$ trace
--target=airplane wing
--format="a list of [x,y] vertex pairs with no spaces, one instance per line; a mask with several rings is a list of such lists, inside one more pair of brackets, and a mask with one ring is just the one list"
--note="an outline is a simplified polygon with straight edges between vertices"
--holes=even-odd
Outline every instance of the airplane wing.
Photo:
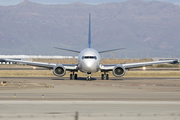
[[[54,67],[55,66],[59,64],[53,63],[40,62],[28,61],[18,60],[8,59],[4,59],[0,61],[3,62],[13,62],[22,63],[28,65],[40,67],[43,67],[49,69],[53,69]],[[64,68],[68,71],[78,70],[77,69],[77,64],[62,64]]]
[[[138,68],[138,67],[151,66],[156,64],[160,64],[167,63],[174,64],[178,62],[177,60],[167,60],[165,61],[157,61],[147,62],[133,63],[121,64],[121,67],[122,65],[125,69]],[[103,71],[111,71],[119,64],[114,64],[112,65],[101,65],[100,67],[102,72]]]
[[138,67],[151,66],[156,64],[160,64],[167,63],[174,64],[178,62],[177,60],[166,60],[164,61],[157,61],[147,62],[135,63],[131,63],[123,64],[121,65],[125,67],[125,69],[137,68]]

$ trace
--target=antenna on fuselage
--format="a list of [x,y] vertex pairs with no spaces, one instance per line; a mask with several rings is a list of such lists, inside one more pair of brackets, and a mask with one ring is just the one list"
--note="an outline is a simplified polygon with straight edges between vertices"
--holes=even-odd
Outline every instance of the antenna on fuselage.
[[89,13],[89,29],[88,42],[88,47],[91,48],[91,13]]

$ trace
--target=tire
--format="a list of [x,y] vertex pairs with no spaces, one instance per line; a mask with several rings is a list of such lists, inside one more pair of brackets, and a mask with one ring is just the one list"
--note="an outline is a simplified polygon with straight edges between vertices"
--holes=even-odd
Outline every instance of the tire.
[[101,80],[104,80],[104,74],[101,74]]
[[74,79],[78,80],[77,79],[77,74],[75,74]]
[[70,75],[70,80],[74,79],[73,78],[73,75],[71,73]]
[[106,74],[106,80],[109,80],[109,74]]
[[91,81],[91,77],[87,77],[86,79],[87,81]]

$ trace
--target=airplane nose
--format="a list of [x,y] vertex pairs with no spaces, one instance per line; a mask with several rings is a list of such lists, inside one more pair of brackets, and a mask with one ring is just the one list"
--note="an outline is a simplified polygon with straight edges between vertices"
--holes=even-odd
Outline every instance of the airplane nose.
[[86,72],[90,72],[94,71],[94,61],[84,61],[83,68]]
[[88,62],[87,61],[86,66],[88,69],[92,68],[93,62]]

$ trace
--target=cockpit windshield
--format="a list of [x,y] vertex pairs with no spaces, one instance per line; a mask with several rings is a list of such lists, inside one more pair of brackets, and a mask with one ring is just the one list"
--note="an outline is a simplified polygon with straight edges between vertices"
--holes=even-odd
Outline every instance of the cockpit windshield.
[[97,57],[95,56],[82,56],[82,59],[97,59]]

